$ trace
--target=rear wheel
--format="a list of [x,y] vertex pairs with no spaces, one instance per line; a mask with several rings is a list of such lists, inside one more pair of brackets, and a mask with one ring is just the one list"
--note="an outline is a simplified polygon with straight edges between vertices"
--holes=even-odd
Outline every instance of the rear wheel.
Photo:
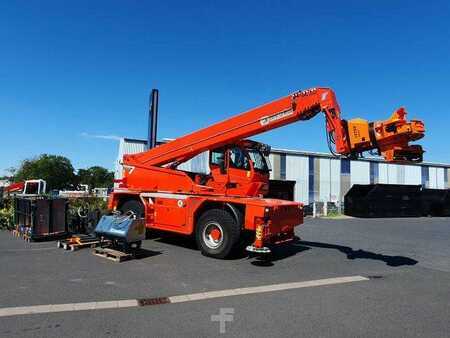
[[216,258],[224,258],[228,256],[239,242],[240,234],[240,228],[233,216],[225,210],[219,209],[212,209],[205,212],[200,218],[197,224],[196,231],[196,240],[199,248],[204,255]]
[[137,218],[143,218],[144,216],[144,207],[142,203],[140,201],[136,200],[129,200],[125,202],[124,202],[120,208],[119,209],[122,213],[124,215],[128,213],[132,213],[132,214],[136,215]]

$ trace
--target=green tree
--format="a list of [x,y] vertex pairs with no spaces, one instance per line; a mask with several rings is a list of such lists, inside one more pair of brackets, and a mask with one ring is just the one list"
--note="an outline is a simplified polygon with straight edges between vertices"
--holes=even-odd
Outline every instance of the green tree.
[[78,169],[78,182],[81,184],[88,184],[90,189],[95,188],[110,188],[113,186],[114,172],[109,171],[105,168],[98,166],[93,166],[86,169]]
[[44,179],[47,183],[47,190],[73,188],[77,182],[73,167],[70,160],[66,157],[46,154],[44,154],[32,159],[27,159],[22,162],[19,168],[14,174],[14,181],[18,182],[33,179]]

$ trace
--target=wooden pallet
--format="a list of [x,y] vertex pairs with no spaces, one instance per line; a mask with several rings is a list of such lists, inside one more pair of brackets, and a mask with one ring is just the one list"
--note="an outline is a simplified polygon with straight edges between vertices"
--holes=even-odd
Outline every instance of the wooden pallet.
[[109,240],[104,240],[98,239],[92,236],[83,235],[85,236],[74,236],[66,240],[58,241],[57,246],[58,248],[62,248],[65,250],[75,251],[80,249],[89,247],[94,248],[98,246],[111,244]]
[[66,243],[62,243],[62,248],[65,250],[75,251],[84,248],[89,247],[93,248],[100,244],[102,242],[99,240],[95,240],[97,241],[94,241],[79,243],[70,244]]
[[93,250],[93,254],[116,262],[122,262],[126,260],[129,260],[133,258],[133,255],[130,253],[126,253],[109,248],[96,248]]

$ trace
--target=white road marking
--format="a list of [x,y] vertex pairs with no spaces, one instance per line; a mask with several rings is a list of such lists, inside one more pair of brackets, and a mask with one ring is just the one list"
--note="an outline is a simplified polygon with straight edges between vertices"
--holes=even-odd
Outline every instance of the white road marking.
[[285,290],[319,286],[332,285],[369,280],[368,278],[360,276],[350,276],[348,277],[341,277],[324,279],[308,281],[288,283],[277,284],[233,289],[213,291],[201,293],[198,293],[169,297],[170,303],[176,303],[199,300],[217,298],[258,293],[272,292]]
[[37,251],[41,251],[54,250],[58,248],[52,247],[43,247],[41,248],[35,248],[17,249],[6,249],[0,250],[0,254],[2,252],[14,252]]
[[[368,281],[370,279],[362,276],[349,276],[345,277],[340,277],[298,282],[276,284],[250,287],[220,290],[207,292],[173,296],[165,298],[169,300],[169,303],[178,303],[233,296],[272,292],[295,289],[340,284],[364,281]],[[119,308],[138,307],[141,305],[137,299],[129,299],[127,300],[92,302],[42,305],[0,308],[0,317],[49,313],[90,310],[111,309]]]
[[111,301],[95,302],[77,303],[59,304],[28,306],[20,307],[0,308],[0,317],[22,315],[36,314],[49,313],[62,312],[75,311],[90,310],[111,309],[115,308],[138,307],[138,301],[134,299],[128,300]]

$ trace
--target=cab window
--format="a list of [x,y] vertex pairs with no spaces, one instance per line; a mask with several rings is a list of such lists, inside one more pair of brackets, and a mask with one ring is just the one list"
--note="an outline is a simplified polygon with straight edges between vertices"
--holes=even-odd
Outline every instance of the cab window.
[[224,166],[225,157],[224,153],[224,149],[216,149],[212,151],[211,152],[211,164],[213,165],[220,166],[220,167]]
[[248,149],[248,152],[249,156],[253,163],[254,169],[259,171],[268,172],[269,170],[267,163],[264,157],[261,153],[261,152],[255,149]]
[[250,165],[249,160],[245,153],[242,149],[238,147],[235,147],[230,150],[230,167],[236,168],[239,169],[250,170]]

